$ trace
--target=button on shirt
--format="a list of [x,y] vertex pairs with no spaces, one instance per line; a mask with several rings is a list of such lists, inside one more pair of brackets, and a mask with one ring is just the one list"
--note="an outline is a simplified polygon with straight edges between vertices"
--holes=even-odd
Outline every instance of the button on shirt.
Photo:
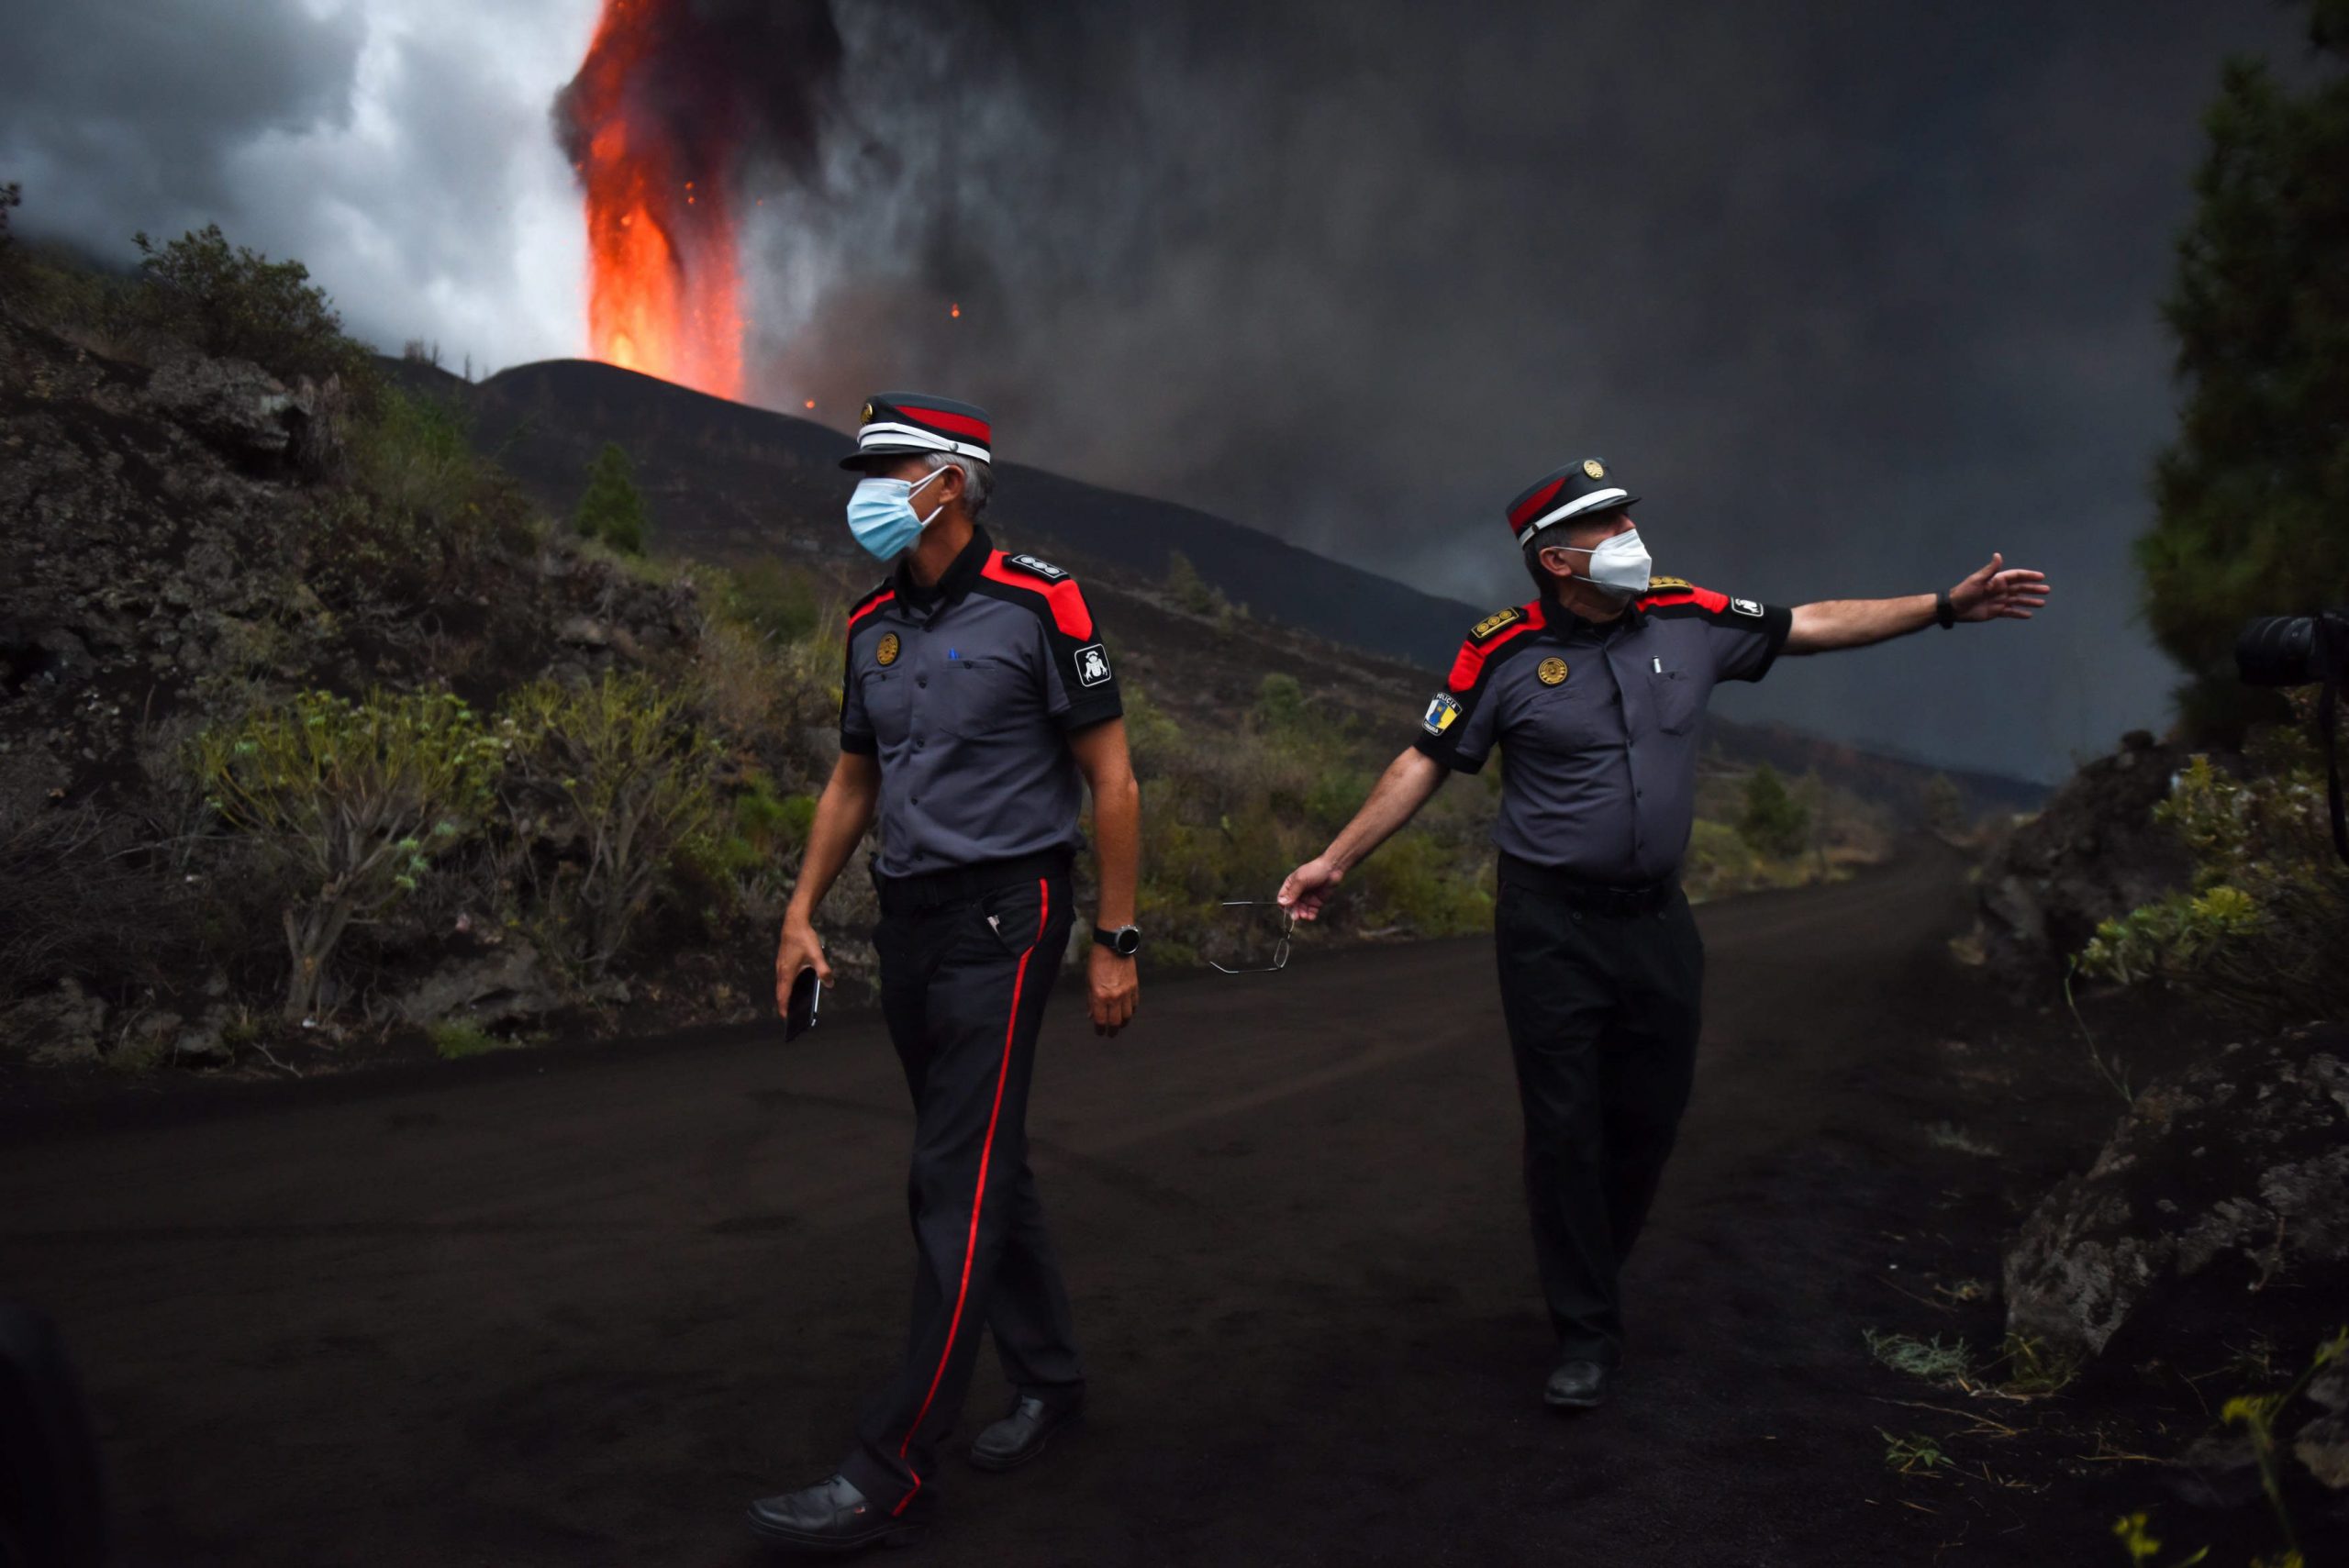
[[1073,731],[1121,716],[1121,701],[1105,649],[1074,578],[1045,561],[996,550],[981,529],[932,587],[922,589],[904,568],[852,608],[839,727],[842,751],[876,756],[881,768],[879,870],[885,877],[915,874],[1079,847],[1080,780],[1066,738]]
[[1445,688],[1430,702],[1415,745],[1445,767],[1473,773],[1482,768],[1496,742],[1507,751],[1501,806],[1492,837],[1500,849],[1529,862],[1602,883],[1631,884],[1662,881],[1677,872],[1692,831],[1702,711],[1718,681],[1762,679],[1785,643],[1792,612],[1660,577],[1617,621],[1593,624],[1547,600],[1499,612],[1479,623],[1464,643]]

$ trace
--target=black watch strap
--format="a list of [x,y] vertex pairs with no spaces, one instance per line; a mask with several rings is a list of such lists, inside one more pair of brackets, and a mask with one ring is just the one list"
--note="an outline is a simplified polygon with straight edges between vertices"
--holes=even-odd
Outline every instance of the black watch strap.
[[1947,590],[1937,593],[1934,609],[1934,617],[1937,623],[1943,629],[1951,629],[1955,623],[1955,614],[1954,606]]
[[1096,943],[1108,948],[1119,956],[1131,957],[1138,951],[1141,939],[1141,931],[1135,926],[1129,925],[1114,929],[1096,926],[1092,938]]

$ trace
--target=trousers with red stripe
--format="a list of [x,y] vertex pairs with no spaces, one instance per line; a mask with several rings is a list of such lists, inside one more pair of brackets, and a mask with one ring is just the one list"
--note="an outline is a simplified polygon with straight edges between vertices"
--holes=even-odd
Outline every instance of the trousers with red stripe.
[[1069,1302],[1026,1156],[1025,1118],[1037,1036],[1072,926],[1072,901],[1065,873],[1028,879],[971,899],[910,914],[885,914],[874,930],[885,1017],[917,1111],[907,1195],[917,1260],[907,1355],[901,1368],[867,1407],[841,1473],[869,1498],[896,1512],[935,1496],[937,1444],[954,1429],[975,1364],[982,1330],[991,1330],[1008,1382],[1055,1406],[1081,1399],[1085,1380],[1073,1336]]

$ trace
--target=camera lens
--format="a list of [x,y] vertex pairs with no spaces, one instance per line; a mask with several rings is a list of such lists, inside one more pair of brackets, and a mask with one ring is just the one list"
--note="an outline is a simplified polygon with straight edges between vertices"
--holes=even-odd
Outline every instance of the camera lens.
[[2289,686],[2308,684],[2317,678],[2314,663],[2314,617],[2260,617],[2246,623],[2238,638],[2235,655],[2241,683],[2259,686]]

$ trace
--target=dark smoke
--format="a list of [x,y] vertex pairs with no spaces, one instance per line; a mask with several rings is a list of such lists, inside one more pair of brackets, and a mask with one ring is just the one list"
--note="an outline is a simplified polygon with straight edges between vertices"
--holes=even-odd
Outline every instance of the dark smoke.
[[1944,585],[1998,548],[2057,577],[2057,604],[2043,620],[1787,667],[1730,710],[2043,777],[2134,723],[2159,723],[2169,674],[2133,623],[2127,542],[2143,525],[2144,467],[2172,413],[2157,306],[2199,143],[2199,117],[2228,50],[2296,50],[2292,14],[2264,0],[1993,0],[1961,7],[1606,0],[1431,6],[1402,0],[1089,0],[1082,6],[870,0],[760,7],[762,37],[818,40],[800,61],[774,44],[700,50],[670,87],[756,108],[759,145],[796,150],[751,178],[751,384],[763,402],[845,423],[873,386],[924,386],[989,406],[1008,456],[1196,504],[1440,592],[1497,605],[1519,591],[1498,507],[1533,476],[1595,451],[1632,479],[1663,570],[1770,600],[1911,592]]
[[659,127],[687,179],[731,183],[769,161],[800,175],[810,170],[832,83],[842,59],[841,38],[825,4],[767,4],[761,0],[606,0],[597,40],[577,77],[558,95],[553,110],[558,137],[574,165],[584,160],[596,125],[616,111],[633,123]]

